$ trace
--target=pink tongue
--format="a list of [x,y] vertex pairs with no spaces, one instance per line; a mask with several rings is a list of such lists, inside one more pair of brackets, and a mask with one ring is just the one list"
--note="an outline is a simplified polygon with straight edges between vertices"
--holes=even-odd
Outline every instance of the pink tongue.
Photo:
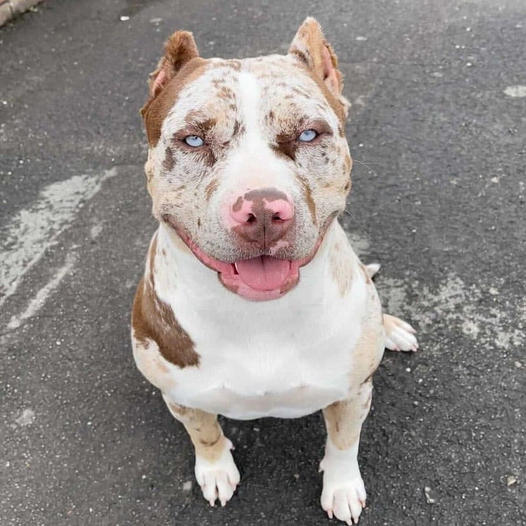
[[259,290],[274,290],[279,289],[286,280],[290,274],[291,264],[289,260],[283,260],[268,256],[262,256],[246,260],[241,260],[235,263],[236,268],[240,278],[245,284],[254,289]]

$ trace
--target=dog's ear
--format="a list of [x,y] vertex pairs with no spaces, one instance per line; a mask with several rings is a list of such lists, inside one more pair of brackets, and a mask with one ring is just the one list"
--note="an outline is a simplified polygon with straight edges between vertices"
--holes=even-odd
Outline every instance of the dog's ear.
[[166,85],[188,61],[199,56],[199,53],[195,41],[191,32],[185,31],[176,31],[166,42],[164,48],[164,55],[160,60],[156,69],[149,76],[149,93],[150,99],[155,98],[162,90]]
[[342,74],[338,68],[338,59],[331,45],[325,38],[320,24],[313,17],[307,17],[299,28],[289,48],[289,54],[293,55],[300,61],[320,79],[334,96],[338,99],[343,106],[346,116],[349,103],[342,95],[343,87],[343,79]]

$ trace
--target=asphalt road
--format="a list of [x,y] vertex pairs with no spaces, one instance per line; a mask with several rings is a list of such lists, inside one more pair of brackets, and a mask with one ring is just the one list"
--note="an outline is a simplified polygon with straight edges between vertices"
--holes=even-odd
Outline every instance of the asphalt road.
[[321,478],[317,471],[325,436],[320,414],[296,420],[223,421],[225,432],[236,444],[234,455],[243,477],[237,494],[225,509],[209,508],[194,483],[192,449],[182,428],[171,418],[158,393],[135,371],[129,340],[129,312],[135,285],[142,271],[146,246],[153,229],[142,169],[147,150],[138,111],[145,98],[145,80],[159,57],[162,42],[175,27],[193,30],[203,56],[241,57],[285,51],[298,25],[307,14],[317,16],[338,53],[346,79],[346,94],[353,104],[347,132],[355,162],[353,190],[343,222],[365,262],[380,260],[384,268],[376,280],[386,309],[417,325],[422,350],[414,355],[387,354],[376,377],[373,408],[364,429],[359,460],[369,496],[361,525],[526,525],[526,296],[525,292],[526,228],[526,5],[523,0],[444,0],[293,2],[238,0],[231,2],[176,1],[50,0],[0,30],[0,342],[1,346],[0,517],[1,525],[329,525],[319,505]]

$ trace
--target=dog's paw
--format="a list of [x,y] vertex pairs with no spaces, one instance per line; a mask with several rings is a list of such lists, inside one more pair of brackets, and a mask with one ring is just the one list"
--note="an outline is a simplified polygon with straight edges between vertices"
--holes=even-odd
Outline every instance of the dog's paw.
[[358,443],[346,450],[339,450],[328,441],[325,455],[320,464],[320,471],[323,471],[323,487],[321,497],[321,505],[330,518],[334,517],[349,524],[357,524],[362,510],[365,506],[366,498],[366,492],[357,461]]
[[195,476],[197,481],[201,488],[204,498],[214,507],[217,498],[223,507],[226,502],[230,500],[240,480],[240,475],[231,453],[232,444],[227,438],[226,446],[219,459],[212,462],[196,455],[195,470]]
[[417,351],[418,347],[418,343],[415,335],[416,331],[411,325],[396,317],[384,313],[383,320],[386,338],[385,345],[386,348],[393,351]]
[[360,475],[345,481],[329,481],[324,477],[323,489],[321,497],[321,506],[327,513],[330,519],[334,517],[350,525],[357,524],[363,507],[365,507],[366,497],[366,493],[363,481]]

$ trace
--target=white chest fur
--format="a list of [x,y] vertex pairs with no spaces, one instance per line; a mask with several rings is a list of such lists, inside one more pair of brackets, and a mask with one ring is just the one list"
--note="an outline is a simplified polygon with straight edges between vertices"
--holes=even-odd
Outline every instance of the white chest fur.
[[[172,380],[167,397],[180,404],[240,419],[247,419],[265,416],[296,417],[306,415],[345,397],[352,386],[350,378],[353,366],[353,350],[361,334],[363,318],[368,307],[365,281],[358,267],[358,260],[352,251],[340,226],[335,223],[328,233],[314,260],[301,270],[300,284],[281,299],[268,302],[250,302],[226,290],[219,282],[216,273],[200,264],[192,254],[183,250],[173,242],[173,235],[165,226],[159,228],[154,270],[156,291],[160,299],[171,306],[180,324],[193,340],[200,362],[198,367],[179,368],[167,362]],[[343,296],[330,274],[329,255],[335,239],[343,240],[351,264],[357,270],[347,293]]]

